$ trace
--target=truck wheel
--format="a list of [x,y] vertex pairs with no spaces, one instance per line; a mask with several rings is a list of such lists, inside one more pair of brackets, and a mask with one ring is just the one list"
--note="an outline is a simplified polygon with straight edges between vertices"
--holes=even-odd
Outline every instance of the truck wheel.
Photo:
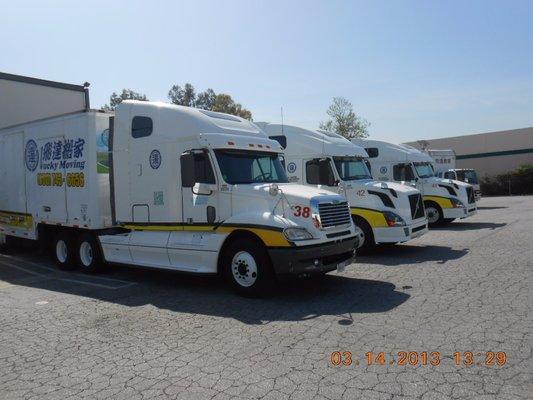
[[363,244],[359,248],[359,252],[364,254],[376,246],[375,240],[372,229],[368,222],[361,218],[356,218],[358,219],[354,219],[354,223],[362,230],[363,234]]
[[66,232],[59,232],[55,237],[53,241],[53,256],[56,263],[59,269],[66,270],[70,270],[74,268],[75,264],[75,257],[73,253],[72,239],[70,234],[69,236]]
[[425,202],[424,204],[426,211],[429,226],[434,226],[441,225],[444,221],[443,214],[442,210],[439,205],[433,202]]
[[263,246],[253,240],[237,240],[230,244],[224,254],[224,274],[226,279],[238,294],[248,297],[252,297],[262,295],[268,292],[272,287],[274,280],[274,275],[269,256]]
[[83,233],[80,237],[77,243],[76,250],[77,248],[77,263],[80,268],[82,272],[91,274],[97,272],[101,267],[102,262],[102,258],[100,249],[99,245],[95,236],[89,233]]

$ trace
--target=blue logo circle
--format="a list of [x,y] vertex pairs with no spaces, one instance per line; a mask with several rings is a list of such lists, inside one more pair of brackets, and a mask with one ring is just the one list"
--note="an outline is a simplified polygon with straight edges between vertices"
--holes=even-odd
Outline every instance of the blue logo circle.
[[157,150],[152,150],[149,157],[149,162],[152,169],[158,169],[160,166],[162,162],[162,158],[161,153]]
[[25,159],[25,164],[29,171],[35,171],[38,165],[39,161],[39,153],[37,145],[34,140],[29,140],[26,144],[24,153]]
[[290,162],[287,166],[287,171],[290,173],[294,173],[296,171],[297,167],[295,163],[294,162]]
[[382,174],[386,174],[387,172],[387,168],[386,166],[382,166],[380,169],[380,173]]

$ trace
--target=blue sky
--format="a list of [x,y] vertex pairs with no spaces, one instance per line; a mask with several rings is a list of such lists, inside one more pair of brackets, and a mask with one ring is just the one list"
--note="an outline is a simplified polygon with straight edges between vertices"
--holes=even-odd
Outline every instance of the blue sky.
[[370,137],[396,142],[533,126],[533,1],[171,1],[114,1],[110,2],[38,1],[0,1],[0,71],[72,83],[90,82],[92,107],[106,103],[111,92],[129,88],[146,93],[151,100],[165,100],[171,84],[190,82],[199,90],[211,87],[217,92],[227,92],[253,112],[254,120],[280,121],[280,106],[284,106],[285,123],[314,128],[326,117],[325,111],[334,96],[343,96],[352,101],[358,113],[371,122]]

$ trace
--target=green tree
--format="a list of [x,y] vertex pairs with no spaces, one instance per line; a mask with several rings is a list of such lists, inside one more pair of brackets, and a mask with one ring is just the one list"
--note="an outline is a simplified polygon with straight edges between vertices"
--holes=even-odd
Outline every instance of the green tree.
[[214,90],[210,88],[203,92],[201,92],[197,95],[194,88],[190,83],[186,83],[183,87],[176,85],[172,86],[168,93],[168,97],[171,103],[184,106],[194,107],[207,110],[231,114],[250,120],[252,119],[252,113],[248,110],[243,108],[241,104],[235,102],[231,96],[226,94],[216,94]]
[[363,138],[368,137],[368,128],[370,124],[368,121],[356,115],[353,109],[352,103],[348,100],[342,97],[335,97],[332,102],[327,111],[327,113],[330,119],[324,122],[320,122],[319,129],[336,133],[341,135],[348,139],[355,138]]
[[186,83],[183,88],[178,85],[173,85],[168,93],[168,98],[173,104],[191,107],[196,107],[196,95],[195,90],[192,84]]
[[114,91],[110,97],[109,105],[108,103],[101,108],[106,111],[111,111],[115,110],[116,106],[125,100],[132,100],[149,101],[145,94],[142,94],[129,89],[123,89],[119,95]]
[[244,108],[243,108],[241,104],[235,102],[230,95],[224,94],[217,94],[212,109],[212,111],[220,112],[235,115],[250,120],[252,119],[252,115],[250,111]]
[[213,89],[210,88],[205,91],[198,94],[196,100],[196,107],[202,109],[208,110],[212,110],[217,96]]

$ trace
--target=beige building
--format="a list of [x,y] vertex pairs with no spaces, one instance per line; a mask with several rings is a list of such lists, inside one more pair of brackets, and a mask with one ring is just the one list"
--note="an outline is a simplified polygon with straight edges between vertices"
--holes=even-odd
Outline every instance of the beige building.
[[470,135],[435,139],[429,139],[405,143],[420,149],[453,149],[456,154],[456,168],[474,168],[480,177],[497,175],[511,171],[525,164],[533,164],[533,127],[526,128]]

